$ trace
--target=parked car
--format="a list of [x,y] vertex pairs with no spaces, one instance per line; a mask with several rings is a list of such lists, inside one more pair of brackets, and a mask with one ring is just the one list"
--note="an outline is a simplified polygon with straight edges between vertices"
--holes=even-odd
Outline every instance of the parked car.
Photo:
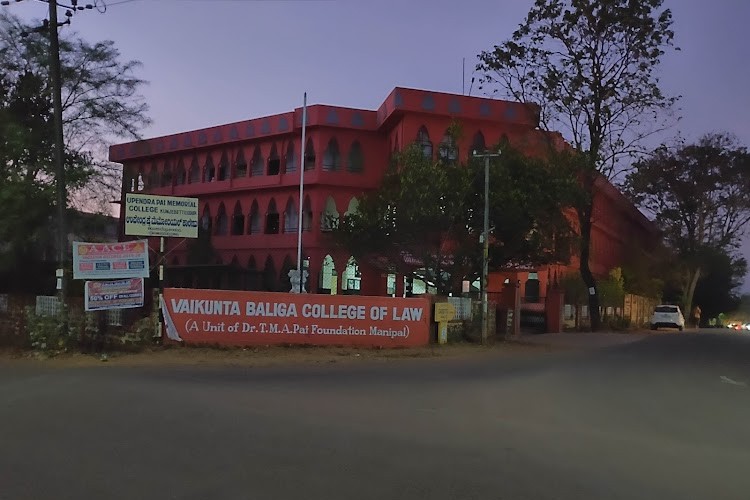
[[666,327],[677,328],[681,331],[685,328],[685,319],[679,306],[673,305],[658,305],[655,309],[650,322],[651,329],[656,330],[661,327]]

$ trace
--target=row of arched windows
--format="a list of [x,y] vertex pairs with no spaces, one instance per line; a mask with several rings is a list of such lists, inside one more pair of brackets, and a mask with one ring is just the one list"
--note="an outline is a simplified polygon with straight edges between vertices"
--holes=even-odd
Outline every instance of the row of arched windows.
[[[154,188],[226,180],[230,178],[269,176],[297,172],[300,164],[298,146],[290,141],[283,156],[280,153],[275,143],[265,159],[260,146],[256,146],[251,157],[246,159],[244,149],[239,149],[232,160],[226,150],[223,152],[217,165],[209,154],[203,166],[199,162],[195,155],[188,166],[181,158],[175,165],[168,159],[160,171],[154,162],[147,173],[140,172],[131,182],[131,191]],[[328,143],[320,161],[322,170],[329,172],[345,170],[352,173],[362,173],[366,167],[363,149],[359,141],[354,140],[345,155],[342,154],[338,141],[333,137]],[[453,134],[447,129],[438,145],[437,160],[447,164],[455,164],[459,159],[459,149]],[[419,128],[415,140],[425,157],[435,159],[434,148],[427,129],[424,125]],[[313,170],[318,162],[312,139],[306,141],[304,170]],[[484,151],[486,147],[485,137],[481,131],[477,131],[472,138],[469,155],[474,151]]]
[[[290,141],[284,155],[282,155],[274,143],[267,158],[264,157],[260,146],[256,146],[251,157],[247,159],[244,152],[241,148],[231,160],[226,150],[222,154],[217,165],[209,154],[203,166],[199,162],[195,155],[188,166],[182,158],[175,163],[168,159],[160,170],[154,162],[147,173],[139,172],[139,178],[133,181],[133,190],[147,188],[163,187],[226,180],[232,178],[258,177],[266,175],[271,176],[298,171],[300,153],[297,145]],[[324,171],[334,172],[346,169],[350,173],[362,173],[365,168],[365,156],[360,142],[356,140],[351,143],[344,162],[338,141],[333,137],[328,143],[322,157],[321,166]],[[315,148],[312,139],[306,142],[304,167],[306,171],[314,169],[317,163]]]
[[[220,204],[216,215],[212,216],[210,208],[205,206],[200,220],[201,228],[211,234],[219,236],[236,235],[293,233],[298,231],[299,223],[299,212],[295,201],[290,196],[281,213],[275,199],[270,200],[264,212],[261,212],[257,200],[253,201],[248,212],[244,214],[241,204],[237,201],[230,216],[223,202]],[[310,231],[312,224],[312,212],[309,198],[305,198],[302,214],[303,224],[303,231]]]
[[[263,213],[256,199],[252,201],[249,211],[245,213],[239,200],[235,202],[233,212],[229,214],[224,203],[220,203],[216,215],[212,216],[209,205],[205,206],[200,220],[201,228],[210,234],[220,236],[237,235],[295,233],[299,230],[299,211],[294,198],[290,196],[281,213],[275,199],[271,198]],[[325,208],[321,214],[321,230],[326,231],[331,229],[333,221],[337,220],[339,216],[334,200],[330,195],[326,201]],[[310,198],[306,197],[303,204],[302,217],[302,231],[310,231],[312,227],[313,215],[311,207]],[[352,213],[358,209],[358,202],[356,198],[352,198],[344,215]]]
[[[166,279],[169,286],[200,288],[212,288],[236,290],[254,290],[290,292],[289,271],[296,268],[296,262],[292,255],[287,254],[281,262],[270,255],[257,261],[254,256],[250,256],[245,267],[235,254],[224,270],[179,269],[181,259],[174,257],[171,262],[173,268],[168,270]],[[305,286],[310,291],[326,294],[336,293],[340,287],[342,294],[360,294],[361,275],[357,261],[352,256],[346,260],[343,269],[336,269],[332,256],[326,255],[321,262],[317,278],[309,275]],[[214,263],[224,265],[223,259],[219,258]],[[259,269],[258,264],[263,265]]]
[[[459,149],[453,134],[447,129],[438,145],[438,154],[437,159],[447,164],[455,164],[459,159]],[[423,124],[418,131],[415,142],[419,145],[424,156],[434,160],[434,154],[433,145],[427,129]],[[481,131],[477,131],[473,137],[470,148],[469,155],[474,151],[483,152],[486,148],[485,137]]]

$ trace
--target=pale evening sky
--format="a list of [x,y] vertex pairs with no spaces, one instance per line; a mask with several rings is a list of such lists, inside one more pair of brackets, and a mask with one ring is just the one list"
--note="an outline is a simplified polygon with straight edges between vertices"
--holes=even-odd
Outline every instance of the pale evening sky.
[[[144,62],[139,75],[151,83],[143,89],[154,124],[141,132],[146,138],[288,111],[301,106],[303,92],[308,92],[309,102],[375,109],[395,85],[458,93],[462,91],[461,60],[466,57],[467,87],[478,53],[507,38],[525,15],[534,0],[379,0],[375,1],[341,0],[266,1],[246,0],[110,0],[105,14],[89,10],[75,15],[72,28],[89,41],[113,39],[124,57]],[[665,0],[665,5],[673,10],[677,45],[683,50],[666,55],[661,73],[665,92],[684,96],[680,103],[682,121],[664,139],[679,133],[691,140],[711,130],[735,133],[745,145],[750,145],[750,93],[748,89],[750,54],[747,32],[750,4],[745,0]],[[46,16],[46,3],[27,0],[4,7],[28,21]],[[742,251],[750,261],[750,238],[746,238]],[[750,292],[750,278],[743,289]]]

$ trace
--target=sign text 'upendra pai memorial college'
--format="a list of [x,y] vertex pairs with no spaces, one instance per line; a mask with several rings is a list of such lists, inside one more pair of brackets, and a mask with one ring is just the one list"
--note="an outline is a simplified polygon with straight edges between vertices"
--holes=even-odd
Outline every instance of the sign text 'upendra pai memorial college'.
[[198,232],[198,198],[190,198],[126,193],[125,234],[139,236],[193,238],[197,238]]
[[256,345],[269,344],[348,345],[382,347],[409,347],[429,344],[430,316],[430,301],[423,298],[400,298],[365,296],[348,296],[207,290],[167,288],[162,295],[166,332],[168,339],[194,344]]

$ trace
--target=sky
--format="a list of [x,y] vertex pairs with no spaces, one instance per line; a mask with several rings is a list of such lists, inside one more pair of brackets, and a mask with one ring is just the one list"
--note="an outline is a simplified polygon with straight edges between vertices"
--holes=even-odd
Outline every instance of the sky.
[[[396,85],[462,94],[463,60],[465,59],[467,92],[478,54],[509,37],[533,4],[533,0],[300,0],[110,0],[104,13],[92,9],[75,15],[71,28],[90,41],[113,39],[125,60],[135,59],[144,63],[138,75],[151,83],[143,89],[154,124],[141,132],[144,137],[153,137],[289,111],[301,106],[303,93],[308,92],[308,102],[375,109]],[[750,4],[747,0],[664,0],[673,13],[678,50],[665,54],[660,76],[665,93],[682,96],[679,104],[681,120],[662,137],[665,141],[679,134],[690,141],[708,132],[726,131],[735,134],[743,144],[750,145],[750,89],[750,46],[747,35]],[[26,20],[43,18],[48,5],[37,0],[27,0],[4,7]],[[743,242],[742,252],[750,261],[750,237]],[[750,292],[750,279],[742,289]],[[471,95],[481,95],[474,86]]]

